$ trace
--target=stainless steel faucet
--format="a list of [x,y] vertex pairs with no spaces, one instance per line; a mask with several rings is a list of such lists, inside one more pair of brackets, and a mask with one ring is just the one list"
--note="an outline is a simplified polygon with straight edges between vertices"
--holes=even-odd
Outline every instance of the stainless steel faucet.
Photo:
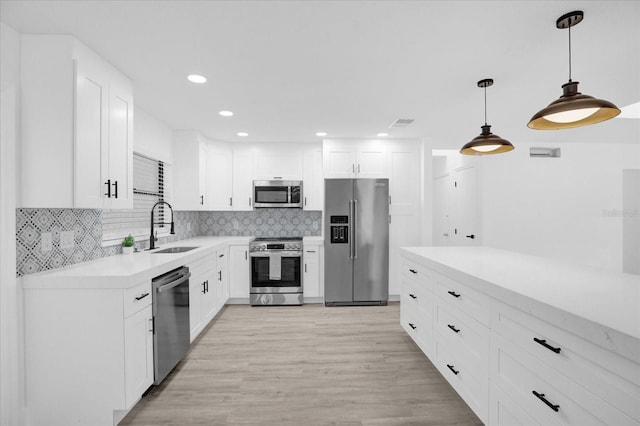
[[[149,250],[156,249],[155,242],[157,241],[157,237],[154,233],[154,224],[163,224],[161,225],[169,224],[171,225],[170,234],[175,234],[174,227],[174,213],[172,207],[168,202],[164,201],[157,201],[153,206],[151,210],[150,231],[150,239]],[[156,206],[161,204],[166,204],[171,211],[171,223],[161,222],[154,222],[154,210]]]

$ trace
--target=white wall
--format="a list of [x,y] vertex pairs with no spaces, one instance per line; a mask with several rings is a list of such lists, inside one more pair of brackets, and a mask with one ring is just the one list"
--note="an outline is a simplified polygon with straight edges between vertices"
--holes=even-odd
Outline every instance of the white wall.
[[23,353],[21,317],[21,292],[15,276],[16,264],[15,237],[15,216],[17,184],[16,156],[18,133],[18,104],[19,90],[20,36],[16,31],[0,22],[0,185],[0,425],[7,426],[21,425],[23,421],[22,409],[24,405],[23,380],[23,366],[22,357]]
[[[546,144],[518,142],[514,151],[500,155],[480,157],[480,180],[482,184],[482,201],[484,245],[505,249],[618,271],[622,271],[623,248],[622,225],[622,215],[608,215],[609,210],[623,211],[623,169],[640,169],[640,144],[582,143],[566,143]],[[561,147],[561,158],[529,158],[530,146]]]
[[136,106],[134,110],[134,151],[152,158],[169,164],[173,163],[173,131],[163,122],[155,118]]

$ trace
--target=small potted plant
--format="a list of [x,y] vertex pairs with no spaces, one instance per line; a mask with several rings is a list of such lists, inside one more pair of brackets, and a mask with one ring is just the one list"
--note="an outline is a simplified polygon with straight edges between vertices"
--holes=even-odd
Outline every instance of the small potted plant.
[[122,246],[123,254],[132,254],[134,250],[135,241],[134,237],[130,234],[124,238],[122,242]]

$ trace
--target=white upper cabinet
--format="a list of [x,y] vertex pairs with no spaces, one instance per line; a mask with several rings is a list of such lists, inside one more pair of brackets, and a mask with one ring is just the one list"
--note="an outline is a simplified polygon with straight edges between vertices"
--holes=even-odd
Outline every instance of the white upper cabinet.
[[232,209],[232,151],[225,146],[215,143],[209,143],[206,148],[207,152],[206,156],[207,160],[206,169],[206,173],[207,177],[206,181],[208,198],[207,205],[207,210],[223,211]]
[[253,173],[253,156],[251,151],[247,149],[235,149],[233,152],[233,172],[232,170],[233,204],[232,209],[235,211],[248,211],[253,210],[253,197],[252,193]]
[[323,140],[323,162],[324,178],[383,178],[388,177],[388,152],[385,140]]
[[263,147],[256,148],[254,152],[254,166],[253,168],[255,180],[302,180],[302,153],[300,149],[292,149],[290,147],[275,145],[271,145]]
[[23,35],[21,62],[21,122],[20,207],[78,208],[132,208],[133,93],[131,81],[108,63],[71,36],[51,35]]
[[323,158],[322,148],[315,145],[306,149],[304,153],[303,164],[303,206],[304,210],[323,210],[324,204],[324,186],[322,162]]

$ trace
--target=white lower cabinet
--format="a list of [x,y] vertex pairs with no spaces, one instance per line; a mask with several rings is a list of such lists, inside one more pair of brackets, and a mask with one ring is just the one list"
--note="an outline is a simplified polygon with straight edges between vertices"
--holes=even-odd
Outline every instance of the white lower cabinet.
[[73,288],[47,287],[45,278],[39,283],[24,290],[25,319],[26,422],[29,426],[82,425],[113,425],[123,417],[141,397],[143,393],[153,382],[153,350],[151,281],[144,281],[128,289],[116,288]]
[[230,298],[232,301],[239,301],[248,303],[249,299],[250,285],[250,267],[249,248],[247,243],[242,245],[230,245],[229,250],[229,280]]
[[[473,288],[431,269],[412,258],[402,255],[401,325],[468,405],[485,424],[510,426],[517,425],[640,425],[640,363],[620,355],[615,347],[606,348],[590,342],[571,331],[531,315],[482,292],[482,286]],[[594,327],[586,321],[583,330]]]
[[217,259],[211,254],[209,254],[193,262],[188,265],[191,275],[189,282],[190,337],[191,343],[195,339],[206,326],[211,318],[213,318],[215,309],[215,295],[217,283]]
[[302,274],[303,293],[305,302],[309,303],[322,302],[324,294],[324,281],[323,277],[324,273],[323,260],[324,250],[323,239],[319,237],[305,237],[303,240],[303,254],[302,263],[303,267]]

